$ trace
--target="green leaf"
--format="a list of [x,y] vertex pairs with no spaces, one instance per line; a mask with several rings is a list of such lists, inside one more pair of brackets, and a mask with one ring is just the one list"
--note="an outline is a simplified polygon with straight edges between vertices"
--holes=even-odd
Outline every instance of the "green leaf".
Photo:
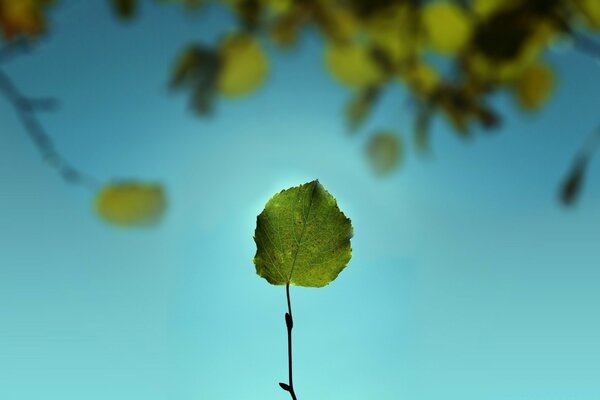
[[352,222],[339,210],[335,198],[328,193],[319,182],[317,180],[285,190],[273,196],[267,203],[264,210],[257,218],[257,224],[254,237],[257,247],[257,251],[254,260],[257,274],[273,285],[291,285],[309,287],[323,287],[332,282],[346,266],[351,258],[350,240],[353,234]]

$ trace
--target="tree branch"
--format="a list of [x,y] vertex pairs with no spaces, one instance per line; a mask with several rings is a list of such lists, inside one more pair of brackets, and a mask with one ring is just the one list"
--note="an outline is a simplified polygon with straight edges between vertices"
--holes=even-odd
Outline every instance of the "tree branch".
[[600,125],[594,130],[592,131],[576,155],[568,174],[561,186],[559,196],[562,203],[569,206],[575,203],[579,196],[581,191],[589,163],[600,147]]
[[[0,92],[8,101],[12,105],[26,132],[41,154],[44,160],[53,168],[57,170],[64,180],[70,183],[82,184],[95,190],[99,185],[97,180],[83,173],[77,168],[67,161],[56,149],[52,140],[43,127],[37,116],[37,112],[44,111],[54,110],[57,104],[54,99],[40,99],[30,98],[22,94],[8,75],[0,68]],[[16,50],[8,50],[11,46],[0,49],[0,61],[3,61],[12,56]]]

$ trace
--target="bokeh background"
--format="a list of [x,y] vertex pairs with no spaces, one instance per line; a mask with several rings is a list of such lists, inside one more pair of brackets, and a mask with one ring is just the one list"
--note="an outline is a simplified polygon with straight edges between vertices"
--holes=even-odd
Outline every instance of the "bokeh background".
[[[186,108],[186,99],[169,92],[166,78],[181,44],[201,37],[210,42],[233,21],[219,9],[208,9],[199,17],[176,8],[147,5],[134,25],[122,25],[103,2],[66,1],[52,14],[53,32],[33,53],[14,60],[4,67],[27,93],[59,97],[60,109],[41,118],[63,154],[82,169],[104,179],[133,177],[164,182],[169,194],[169,208],[160,226],[139,230],[117,229],[100,221],[90,206],[94,193],[65,184],[40,158],[7,101],[0,101],[0,398],[10,400],[109,400],[274,399],[289,396],[276,385],[287,378],[284,288],[271,286],[254,273],[254,220],[270,196],[281,189],[319,178],[354,224],[353,259],[335,282],[323,289],[293,288],[295,389],[300,399],[527,400],[597,400],[600,395],[600,323],[597,310],[600,305],[600,162],[591,163],[585,192],[577,207],[566,209],[557,202],[557,186],[586,135],[598,122],[599,65],[568,47],[547,56],[559,75],[556,94],[541,114],[525,117],[501,94],[494,103],[509,116],[496,135],[480,135],[466,143],[455,138],[442,120],[433,122],[432,155],[423,159],[409,152],[400,170],[384,180],[373,176],[364,157],[363,139],[348,136],[340,114],[348,93],[331,79],[322,65],[323,41],[308,33],[297,48],[285,53],[268,50],[273,64],[267,84],[248,101],[220,103],[214,116],[200,120]],[[367,125],[409,131],[412,118],[400,88],[388,92]]]

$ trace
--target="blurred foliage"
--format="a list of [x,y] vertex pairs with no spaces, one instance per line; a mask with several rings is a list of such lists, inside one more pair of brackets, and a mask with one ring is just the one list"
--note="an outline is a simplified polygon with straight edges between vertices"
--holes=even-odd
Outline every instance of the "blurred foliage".
[[[264,48],[269,41],[275,48],[286,49],[295,46],[305,31],[317,31],[324,41],[323,65],[338,83],[348,88],[350,97],[344,113],[350,131],[357,132],[369,117],[383,90],[394,85],[404,86],[414,107],[413,143],[418,152],[426,152],[430,147],[430,128],[432,118],[439,116],[445,119],[459,138],[469,138],[475,129],[491,130],[501,124],[503,117],[490,101],[496,93],[507,92],[522,112],[531,113],[542,109],[554,92],[556,78],[552,67],[545,62],[544,54],[552,46],[563,41],[572,41],[578,49],[599,57],[600,47],[592,39],[600,30],[600,0],[188,0],[155,0],[166,5],[182,7],[190,11],[206,7],[222,7],[229,11],[239,24],[236,30],[222,33],[221,39],[212,44],[188,43],[173,64],[170,80],[172,89],[188,91],[191,108],[202,117],[214,112],[215,97],[231,99],[245,97],[259,89],[268,80],[269,60]],[[0,25],[4,42],[8,45],[20,40],[33,41],[47,31],[47,12],[58,0],[0,0]],[[366,154],[376,174],[385,175],[393,171],[400,161],[400,138],[398,133],[389,132],[382,134],[374,132],[366,142]],[[128,21],[139,15],[140,0],[109,0],[109,5],[119,18]],[[570,177],[568,196],[560,195],[565,204],[571,204],[577,196],[587,162],[575,162]]]
[[374,172],[380,175],[386,175],[390,173],[398,166],[401,159],[401,144],[397,135],[390,132],[378,132],[371,137],[366,148],[366,154]]
[[129,227],[151,226],[159,222],[164,213],[167,204],[165,192],[160,184],[144,184],[136,182],[120,182],[106,185],[98,192],[95,202],[95,208],[100,217],[106,221],[116,226]]

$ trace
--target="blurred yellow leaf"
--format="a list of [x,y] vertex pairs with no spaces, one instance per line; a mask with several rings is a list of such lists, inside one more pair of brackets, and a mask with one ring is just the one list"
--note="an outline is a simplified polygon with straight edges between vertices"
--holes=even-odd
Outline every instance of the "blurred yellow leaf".
[[468,16],[457,6],[453,4],[444,2],[429,3],[423,8],[422,15],[423,28],[429,44],[434,51],[447,55],[453,55],[463,49],[470,39],[472,32],[472,23]]
[[418,53],[421,42],[417,21],[414,9],[405,4],[400,4],[380,11],[370,16],[365,22],[364,30],[368,38],[375,47],[384,52],[389,59],[396,65],[411,59]]
[[0,25],[2,29],[3,35],[7,41],[19,36],[35,36],[41,34],[45,28],[45,22],[43,14],[43,8],[51,3],[50,1],[30,0],[0,0]]
[[355,43],[347,44],[329,43],[326,48],[325,55],[325,59],[328,69],[338,81],[345,85],[358,89],[376,85],[384,80],[384,76],[379,66],[366,47]]
[[534,111],[542,107],[550,97],[554,84],[554,75],[552,71],[547,65],[541,64],[536,64],[527,68],[515,83],[515,92],[519,103],[522,108],[528,111]]
[[95,209],[102,219],[114,225],[125,227],[137,227],[148,226],[156,224],[164,214],[167,203],[163,187],[158,184],[146,184],[135,182],[123,182],[106,185],[98,194],[95,200]]
[[594,29],[596,30],[600,29],[600,0],[574,0],[573,3],[576,9],[580,14],[586,24],[590,29]]
[[227,97],[240,97],[249,94],[262,85],[266,78],[269,69],[268,60],[259,43],[253,37],[243,34],[232,34],[224,39],[219,46],[219,54],[221,62],[221,68],[218,77],[217,86],[221,94]]
[[366,154],[369,162],[374,172],[378,175],[388,175],[397,167],[401,159],[401,144],[398,136],[393,133],[382,131],[384,132],[379,132],[372,136],[366,147]]

